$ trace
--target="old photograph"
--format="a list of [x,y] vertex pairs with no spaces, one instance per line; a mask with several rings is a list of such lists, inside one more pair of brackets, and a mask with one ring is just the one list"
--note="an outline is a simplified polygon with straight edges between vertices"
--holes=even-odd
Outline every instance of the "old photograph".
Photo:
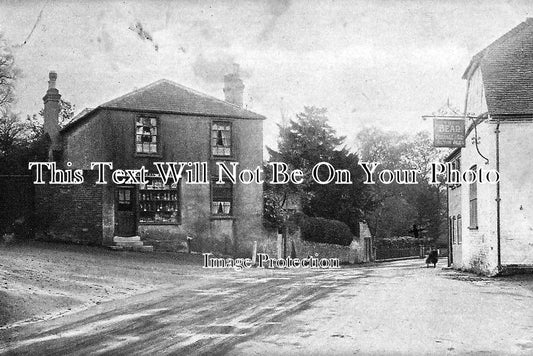
[[386,0],[158,0],[0,0],[0,355],[533,355],[533,171],[533,4],[526,0],[458,1]]

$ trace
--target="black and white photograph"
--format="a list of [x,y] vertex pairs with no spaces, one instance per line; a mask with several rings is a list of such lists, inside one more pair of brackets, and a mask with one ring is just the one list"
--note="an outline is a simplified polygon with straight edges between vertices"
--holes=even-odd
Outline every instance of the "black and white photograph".
[[27,0],[0,0],[0,355],[533,355],[533,4],[526,0],[350,0]]

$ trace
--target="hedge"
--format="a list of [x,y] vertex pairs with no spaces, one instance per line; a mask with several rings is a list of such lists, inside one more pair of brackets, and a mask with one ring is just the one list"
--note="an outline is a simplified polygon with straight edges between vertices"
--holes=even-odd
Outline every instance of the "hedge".
[[295,214],[295,216],[290,220],[300,228],[302,239],[312,242],[326,243],[346,246],[350,244],[354,237],[351,232],[349,226],[340,221],[327,219],[319,217],[309,217],[303,214]]

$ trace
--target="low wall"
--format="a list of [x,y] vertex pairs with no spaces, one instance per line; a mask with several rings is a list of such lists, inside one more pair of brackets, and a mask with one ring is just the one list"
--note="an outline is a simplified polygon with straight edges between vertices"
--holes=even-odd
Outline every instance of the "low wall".
[[[290,240],[294,247],[297,258],[303,258],[309,256],[320,258],[338,258],[341,263],[361,263],[360,252],[359,244],[355,240],[348,246],[344,246],[333,244],[319,243],[302,240],[298,233],[297,236],[292,237]],[[290,248],[292,249],[292,244]]]
[[[286,256],[291,256],[292,246],[294,246],[295,258],[302,258],[310,256],[320,258],[338,258],[341,263],[358,263],[363,262],[363,249],[355,239],[349,246],[343,246],[339,245],[306,241],[301,238],[300,231],[298,230],[293,234],[288,236],[286,248]],[[278,238],[277,231],[267,231],[265,238],[258,242],[257,249],[257,253],[266,253],[272,258],[278,258],[278,251],[282,251],[283,248],[281,238]],[[282,253],[279,257],[283,257]]]

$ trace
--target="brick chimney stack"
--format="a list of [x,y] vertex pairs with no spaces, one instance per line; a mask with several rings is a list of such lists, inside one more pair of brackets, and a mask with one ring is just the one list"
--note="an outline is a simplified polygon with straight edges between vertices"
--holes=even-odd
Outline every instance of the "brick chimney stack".
[[51,142],[49,153],[49,161],[57,160],[62,149],[61,145],[59,121],[60,103],[61,96],[56,86],[57,73],[51,70],[49,74],[48,89],[43,99],[44,103],[44,132],[49,135]]
[[238,107],[243,107],[243,97],[244,85],[239,75],[239,64],[233,64],[233,73],[228,74],[224,76],[224,87],[223,91],[225,95],[225,101],[240,106]]

